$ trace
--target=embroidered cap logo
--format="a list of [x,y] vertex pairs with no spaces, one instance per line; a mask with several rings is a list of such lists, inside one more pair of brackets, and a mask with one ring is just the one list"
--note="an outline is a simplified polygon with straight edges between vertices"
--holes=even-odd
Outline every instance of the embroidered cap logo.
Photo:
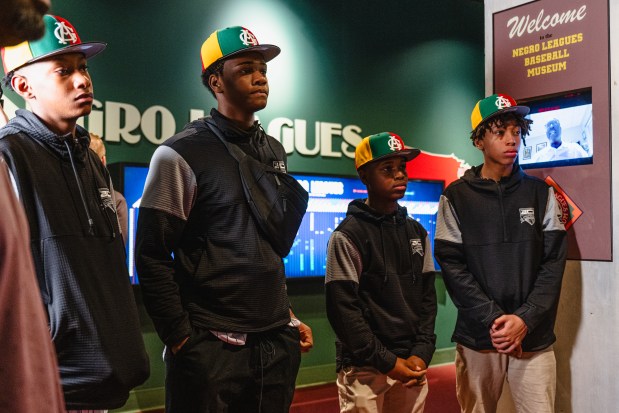
[[246,29],[242,29],[240,35],[240,39],[245,46],[255,46],[259,45],[257,38],[256,38],[252,32]]
[[66,25],[65,22],[56,22],[56,28],[54,31],[54,35],[58,40],[60,44],[73,44],[77,42],[77,36],[73,28]]
[[502,109],[507,108],[512,106],[511,102],[506,98],[502,96],[498,95],[496,100],[495,102],[496,106],[498,109]]
[[389,147],[391,150],[392,151],[399,151],[403,149],[403,146],[400,140],[393,136],[390,136],[390,138],[388,142]]

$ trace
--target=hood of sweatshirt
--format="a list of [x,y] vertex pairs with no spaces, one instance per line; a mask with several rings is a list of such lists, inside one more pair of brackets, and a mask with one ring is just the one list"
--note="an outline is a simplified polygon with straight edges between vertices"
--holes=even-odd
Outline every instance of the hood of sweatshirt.
[[365,203],[365,199],[356,199],[351,202],[348,207],[347,214],[355,216],[366,221],[372,222],[376,224],[380,224],[385,221],[390,223],[394,222],[399,224],[406,221],[407,213],[407,209],[399,204],[397,209],[394,213],[386,215],[378,213]]
[[84,162],[87,154],[90,140],[89,132],[77,125],[74,137],[71,133],[64,135],[58,135],[53,132],[43,123],[39,117],[27,110],[21,109],[16,111],[16,116],[10,120],[2,134],[22,132],[32,138],[63,159],[70,160],[70,158],[66,142],[72,151],[73,159],[77,162]]
[[461,179],[469,185],[482,192],[496,193],[497,189],[497,183],[501,187],[503,193],[509,193],[515,191],[522,181],[525,175],[517,161],[514,165],[511,175],[502,178],[498,183],[496,181],[489,179],[483,179],[480,174],[483,164],[468,169],[464,174]]

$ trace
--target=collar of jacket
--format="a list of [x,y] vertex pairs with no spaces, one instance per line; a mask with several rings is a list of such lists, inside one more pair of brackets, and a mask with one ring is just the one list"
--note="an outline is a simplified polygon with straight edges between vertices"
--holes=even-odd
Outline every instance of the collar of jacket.
[[64,142],[67,141],[73,152],[74,161],[84,163],[88,150],[90,139],[88,131],[76,124],[75,137],[70,133],[66,135],[58,135],[53,132],[43,123],[39,117],[27,110],[20,109],[16,111],[16,115],[5,127],[12,128],[17,132],[22,132],[40,143],[63,159],[70,160],[68,150]]

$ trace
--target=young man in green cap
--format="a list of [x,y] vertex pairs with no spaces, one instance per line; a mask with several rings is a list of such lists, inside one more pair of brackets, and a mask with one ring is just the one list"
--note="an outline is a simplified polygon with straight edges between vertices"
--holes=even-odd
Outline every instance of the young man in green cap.
[[464,176],[450,185],[441,197],[435,241],[435,255],[441,268],[446,286],[459,312],[452,340],[456,342],[457,395],[463,412],[495,412],[506,378],[518,412],[554,412],[556,377],[556,363],[552,345],[555,340],[554,327],[567,251],[566,234],[553,189],[539,179],[526,175],[519,166],[517,156],[521,142],[529,132],[530,121],[524,117],[529,111],[529,107],[519,106],[509,95],[495,94],[479,101],[472,112],[472,142],[483,153],[484,163],[465,172]]
[[58,16],[44,15],[45,33],[40,40],[26,42],[2,49],[2,59],[6,75],[3,82],[29,103],[31,111],[18,110],[15,117],[0,131],[0,152],[9,168],[15,190],[24,207],[29,224],[30,242],[41,296],[47,308],[49,328],[56,350],[66,406],[69,411],[85,409],[98,411],[120,407],[125,403],[132,388],[142,383],[148,376],[149,368],[135,303],[129,282],[122,239],[119,235],[118,221],[112,200],[109,174],[96,155],[88,149],[89,133],[77,125],[77,119],[90,113],[93,100],[93,87],[85,61],[105,49],[104,42],[82,43],[74,27],[66,20]]
[[435,349],[434,327],[437,308],[434,281],[434,266],[430,241],[426,230],[408,215],[406,209],[397,203],[406,192],[408,179],[406,164],[420,153],[419,149],[407,148],[400,137],[392,133],[385,132],[365,137],[356,149],[355,156],[356,168],[361,180],[367,186],[367,198],[351,201],[346,217],[331,235],[328,246],[326,274],[326,304],[328,318],[337,336],[337,380],[341,412],[411,413],[423,411],[428,390],[425,374]]
[[212,109],[210,118],[200,119],[187,125],[184,130],[163,143],[154,153],[141,202],[136,243],[136,263],[146,308],[162,341],[166,344],[166,409],[167,413],[229,412],[288,412],[291,403],[300,360],[300,351],[307,351],[312,345],[311,329],[291,316],[282,259],[258,226],[244,194],[238,163],[225,148],[234,146],[260,162],[285,170],[286,154],[280,143],[266,134],[253,115],[266,106],[268,96],[267,63],[281,52],[277,46],[260,44],[249,29],[237,26],[215,31],[201,47],[203,85],[217,98],[217,109]]
[[[2,216],[0,223],[0,341],[0,364],[2,371],[0,375],[0,411],[13,412],[34,412],[65,413],[65,408],[55,353],[47,325],[47,317],[41,301],[31,252],[28,224],[23,209],[13,190],[6,163],[0,155],[0,209]],[[36,40],[43,35],[43,16],[49,4],[34,0],[15,1],[11,0],[0,0],[0,47],[12,46],[28,40]],[[0,126],[5,126],[5,116],[2,108],[2,91],[0,87]],[[37,374],[31,374],[36,369]]]

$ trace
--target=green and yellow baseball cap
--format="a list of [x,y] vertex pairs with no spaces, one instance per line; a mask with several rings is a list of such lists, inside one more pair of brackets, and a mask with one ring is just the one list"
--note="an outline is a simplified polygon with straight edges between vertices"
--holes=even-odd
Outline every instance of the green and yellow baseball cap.
[[263,55],[265,62],[270,61],[280,53],[281,49],[277,46],[269,44],[259,44],[257,38],[249,29],[239,26],[233,26],[213,32],[202,45],[201,50],[202,72],[206,70],[214,63],[222,59],[246,52],[257,52]]
[[106,43],[98,42],[94,42],[82,43],[80,38],[74,26],[62,17],[50,15],[44,15],[43,19],[45,27],[45,31],[43,37],[39,40],[23,42],[15,46],[7,47],[0,50],[5,73],[7,76],[17,69],[29,64],[51,57],[62,54],[71,53],[82,53],[87,59],[94,56],[106,48]]
[[390,132],[384,132],[368,136],[362,139],[361,143],[356,147],[355,154],[355,165],[357,170],[368,163],[394,156],[400,156],[406,158],[407,162],[413,159],[420,154],[420,150],[415,148],[405,146],[401,137],[394,133]]
[[530,109],[526,106],[518,106],[515,100],[511,96],[504,94],[494,94],[478,101],[473,110],[471,116],[471,122],[473,132],[482,123],[500,114],[508,112],[515,112],[523,116],[527,115]]

